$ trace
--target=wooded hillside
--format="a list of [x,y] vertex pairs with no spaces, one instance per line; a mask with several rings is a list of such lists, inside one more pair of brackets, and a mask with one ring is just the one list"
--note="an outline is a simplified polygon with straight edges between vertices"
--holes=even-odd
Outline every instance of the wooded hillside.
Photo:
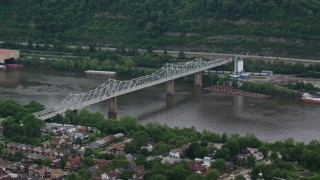
[[123,44],[133,47],[146,47],[151,46],[157,48],[200,50],[224,52],[231,52],[272,53],[280,55],[311,56],[315,57],[320,51],[320,1],[316,0],[201,0],[194,1],[186,0],[69,0],[2,0],[0,4],[0,40],[28,40],[51,43],[79,43],[86,44],[90,43],[111,44],[115,46]]

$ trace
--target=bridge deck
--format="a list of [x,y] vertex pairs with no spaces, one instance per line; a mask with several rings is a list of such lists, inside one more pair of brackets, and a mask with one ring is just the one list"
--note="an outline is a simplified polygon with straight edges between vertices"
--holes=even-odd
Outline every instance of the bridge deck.
[[53,117],[57,114],[63,114],[67,109],[73,110],[82,108],[114,97],[152,86],[172,80],[199,72],[219,66],[223,65],[233,60],[231,59],[226,60],[224,59],[218,59],[214,60],[208,61],[197,60],[185,63],[184,65],[180,65],[168,64],[155,72],[149,75],[130,80],[125,81],[121,81],[113,79],[110,79],[98,87],[90,91],[84,93],[78,94],[71,94],[62,101],[62,102],[51,108],[46,109],[42,111],[35,113],[36,117],[43,120],[48,119]]

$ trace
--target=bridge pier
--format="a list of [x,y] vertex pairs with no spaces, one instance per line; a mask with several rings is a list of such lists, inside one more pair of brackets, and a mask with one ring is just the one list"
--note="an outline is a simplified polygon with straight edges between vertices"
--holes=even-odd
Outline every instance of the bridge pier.
[[169,80],[171,81],[167,81],[166,84],[166,94],[169,95],[173,95],[174,93],[174,80]]
[[202,86],[202,72],[197,72],[196,74],[195,72],[195,76],[194,85],[197,86]]
[[117,117],[117,106],[116,97],[112,97],[114,98],[110,98],[108,101],[108,118],[111,119],[116,119]]
[[174,105],[174,95],[168,94],[166,96],[166,104],[167,108],[173,107]]

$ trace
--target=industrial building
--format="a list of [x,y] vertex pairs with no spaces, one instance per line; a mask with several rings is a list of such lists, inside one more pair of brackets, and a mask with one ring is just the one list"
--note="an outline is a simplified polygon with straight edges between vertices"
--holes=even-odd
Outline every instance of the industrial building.
[[4,49],[0,49],[0,64],[15,64],[15,60],[17,60],[20,56],[19,50],[14,50]]

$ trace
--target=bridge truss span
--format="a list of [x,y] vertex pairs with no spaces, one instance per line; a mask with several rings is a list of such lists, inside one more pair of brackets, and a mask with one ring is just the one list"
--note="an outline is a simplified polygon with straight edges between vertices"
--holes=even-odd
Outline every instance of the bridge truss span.
[[35,113],[36,117],[43,120],[48,119],[58,114],[63,114],[67,109],[74,110],[78,109],[112,98],[124,94],[148,87],[162,83],[205,70],[220,66],[229,62],[233,59],[217,59],[209,61],[205,61],[201,59],[197,59],[192,61],[185,63],[181,65],[167,64],[153,73],[149,75],[144,76],[130,80],[126,80],[122,81],[114,79],[109,79],[105,82],[96,88],[84,93],[74,94],[70,93],[62,102],[51,108],[46,109],[42,111]]

